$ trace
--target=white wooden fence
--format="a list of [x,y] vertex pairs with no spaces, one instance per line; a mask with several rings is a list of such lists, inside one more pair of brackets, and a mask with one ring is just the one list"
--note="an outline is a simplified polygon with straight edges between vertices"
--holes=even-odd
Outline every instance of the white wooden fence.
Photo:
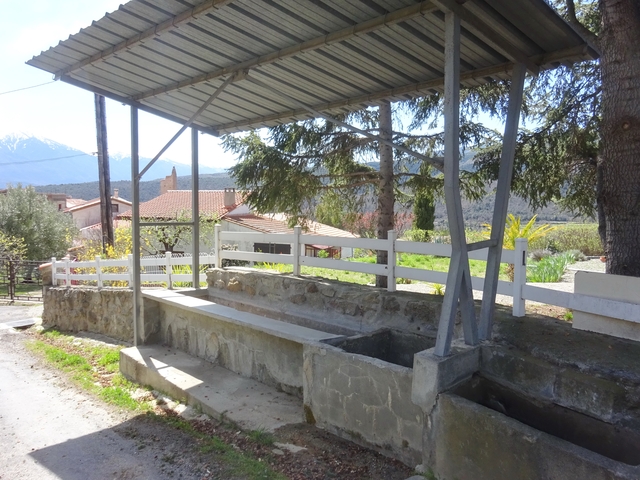
[[[132,284],[133,260],[133,255],[129,255],[127,259],[103,259],[97,255],[94,261],[72,261],[68,259],[57,260],[55,257],[51,259],[52,265],[53,284],[60,284],[68,286],[81,284],[86,285],[95,285],[101,288],[104,284],[113,282]],[[192,260],[191,256],[172,256],[171,252],[167,252],[164,256],[141,258],[141,279],[143,283],[165,284],[169,288],[173,288],[177,282],[191,284],[193,280],[191,269]],[[214,256],[210,254],[200,255],[199,265],[213,265],[215,261]],[[206,282],[206,273],[199,273],[200,282]]]
[[[397,278],[445,284],[448,273],[396,265],[397,256],[405,253],[451,257],[451,245],[437,243],[409,242],[396,239],[395,231],[390,231],[387,240],[323,236],[303,234],[300,227],[294,227],[294,234],[272,234],[222,231],[220,226],[216,226],[213,254],[200,256],[200,265],[213,265],[219,268],[223,259],[293,265],[293,275],[299,275],[301,266],[307,266],[388,276],[388,291],[395,291]],[[529,300],[640,323],[640,305],[559,291],[542,286],[526,283],[527,239],[517,239],[515,250],[502,250],[501,262],[514,264],[514,282],[498,281],[497,294],[513,297],[513,316],[525,316],[525,301]],[[100,287],[108,281],[132,282],[132,256],[122,260],[104,260],[99,257],[90,262],[53,261],[54,284],[72,285],[76,282],[91,282]],[[174,266],[191,265],[191,257],[173,257],[168,252],[164,258],[141,258],[141,282],[165,283],[170,289],[178,282],[192,283],[192,273],[174,273]],[[373,264],[347,260],[304,256],[304,244],[321,244],[336,247],[347,247],[371,250],[387,250],[389,265]],[[247,251],[223,250],[221,245],[241,243],[291,244],[291,254],[275,254]],[[486,261],[487,249],[469,252],[469,258]],[[484,284],[484,278],[472,277],[472,288],[481,292]],[[206,281],[206,274],[200,273],[201,282]],[[151,273],[146,271],[154,267],[158,271]],[[92,273],[75,273],[81,270]]]

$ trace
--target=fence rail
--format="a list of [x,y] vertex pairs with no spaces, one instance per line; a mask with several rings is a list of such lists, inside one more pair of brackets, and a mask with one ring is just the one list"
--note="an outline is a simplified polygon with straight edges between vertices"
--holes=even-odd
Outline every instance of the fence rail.
[[[302,234],[300,227],[294,227],[294,234],[271,234],[221,231],[220,226],[216,226],[214,253],[200,256],[200,264],[221,267],[223,260],[285,264],[293,265],[293,275],[299,275],[301,266],[307,266],[388,276],[388,291],[395,291],[397,278],[445,284],[448,273],[397,265],[396,256],[405,253],[451,257],[451,245],[439,243],[410,242],[396,239],[395,232],[390,230],[387,240],[320,236]],[[525,301],[529,300],[640,323],[640,305],[563,292],[526,283],[527,239],[516,239],[516,250],[502,250],[501,263],[514,264],[514,281],[498,281],[497,293],[513,297],[513,316],[525,316]],[[131,284],[133,259],[130,255],[128,259],[116,260],[105,260],[98,257],[90,262],[53,261],[54,284],[60,281],[65,285],[71,285],[75,282],[91,282],[100,286],[113,281]],[[192,283],[192,274],[175,270],[177,266],[191,265],[191,256],[172,257],[168,252],[163,258],[141,258],[141,282],[164,283],[171,289],[177,282]],[[384,250],[388,251],[389,265],[372,264],[338,259],[305,256],[304,244],[325,244],[334,247],[360,248],[372,250]],[[276,254],[248,251],[223,250],[222,245],[233,243],[257,243],[288,244],[292,245],[291,254]],[[468,258],[487,261],[487,248],[470,251]],[[484,284],[484,278],[472,277],[472,289],[482,291]],[[206,281],[206,274],[200,273],[201,282]]]
[[14,300],[40,300],[42,297],[42,281],[38,267],[46,262],[21,260],[0,257],[0,298]]
[[[92,261],[73,261],[69,259],[57,260],[54,256],[51,260],[52,282],[55,286],[60,283],[67,286],[76,285],[92,285],[100,287],[109,285],[116,286],[130,286],[133,280],[133,255],[129,255],[127,259],[102,259],[99,255]],[[191,285],[193,281],[191,270],[192,256],[173,256],[170,251],[163,256],[146,257],[141,259],[141,279],[142,283],[165,284],[168,288]],[[207,254],[199,256],[199,262],[202,270],[209,266],[215,263],[214,256]],[[206,282],[206,274],[201,270],[199,278],[201,283]]]

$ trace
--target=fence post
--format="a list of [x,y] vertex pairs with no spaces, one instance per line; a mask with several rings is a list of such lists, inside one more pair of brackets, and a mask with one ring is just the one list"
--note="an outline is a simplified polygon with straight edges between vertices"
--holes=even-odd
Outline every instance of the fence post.
[[222,226],[220,224],[216,224],[214,228],[214,240],[215,268],[221,268],[222,265],[221,252],[222,251],[221,246],[220,235]]
[[65,260],[65,286],[68,287],[71,285],[70,274],[70,259],[67,257]]
[[172,253],[170,252],[165,252],[166,268],[166,273],[168,277],[168,289],[172,289],[173,288],[172,281],[172,263],[171,265]]
[[293,276],[300,276],[300,250],[301,252],[300,243],[300,237],[302,229],[301,226],[295,226],[293,230],[294,230],[293,255]]
[[101,258],[98,254],[95,257],[96,266],[97,280],[97,285],[98,289],[103,287],[102,279],[100,262]]
[[52,282],[52,286],[57,286],[56,273],[56,257],[51,257],[51,262]]
[[526,283],[526,274],[528,241],[524,238],[518,238],[515,243],[514,262],[513,300],[513,305],[512,314],[516,317],[521,317],[525,316],[526,301],[523,297],[523,287]]
[[134,282],[134,261],[133,254],[129,254],[128,256],[128,260],[129,266],[128,264],[129,278],[129,288],[133,288]]
[[387,288],[388,292],[395,292],[396,290],[395,265],[396,267],[396,251],[395,247],[396,237],[396,232],[397,231],[393,230],[388,231],[387,248],[388,255],[387,256],[387,267],[388,271],[387,276]]

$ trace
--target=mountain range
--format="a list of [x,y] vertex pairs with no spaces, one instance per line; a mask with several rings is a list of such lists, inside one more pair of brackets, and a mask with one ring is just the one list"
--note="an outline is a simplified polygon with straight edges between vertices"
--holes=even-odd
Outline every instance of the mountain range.
[[[98,182],[97,157],[49,139],[18,133],[5,136],[0,139],[0,188],[4,188],[8,185],[47,185]],[[145,174],[144,179],[149,180],[163,178],[171,173],[172,167],[176,168],[177,175],[190,175],[191,166],[160,158]],[[130,157],[119,154],[110,155],[110,175],[112,183],[131,179]],[[212,174],[224,171],[200,165],[199,169],[201,174]],[[140,157],[141,169],[145,166],[150,159]]]

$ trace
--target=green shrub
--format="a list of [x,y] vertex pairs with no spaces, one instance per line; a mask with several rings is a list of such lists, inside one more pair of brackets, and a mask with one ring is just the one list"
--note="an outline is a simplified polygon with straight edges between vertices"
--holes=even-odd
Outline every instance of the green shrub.
[[588,256],[600,256],[605,254],[598,233],[598,225],[594,223],[592,224],[570,224],[560,225],[557,229],[550,233],[544,238],[536,240],[529,245],[529,249],[548,249],[555,253],[573,250],[578,250]]
[[410,229],[412,230],[407,230],[404,234],[404,238],[409,241],[416,242],[430,242],[431,236],[428,230],[414,229]]
[[567,267],[569,265],[575,261],[573,255],[570,253],[566,253],[557,255],[544,258],[537,263],[530,266],[527,277],[527,282],[540,283],[559,282]]

